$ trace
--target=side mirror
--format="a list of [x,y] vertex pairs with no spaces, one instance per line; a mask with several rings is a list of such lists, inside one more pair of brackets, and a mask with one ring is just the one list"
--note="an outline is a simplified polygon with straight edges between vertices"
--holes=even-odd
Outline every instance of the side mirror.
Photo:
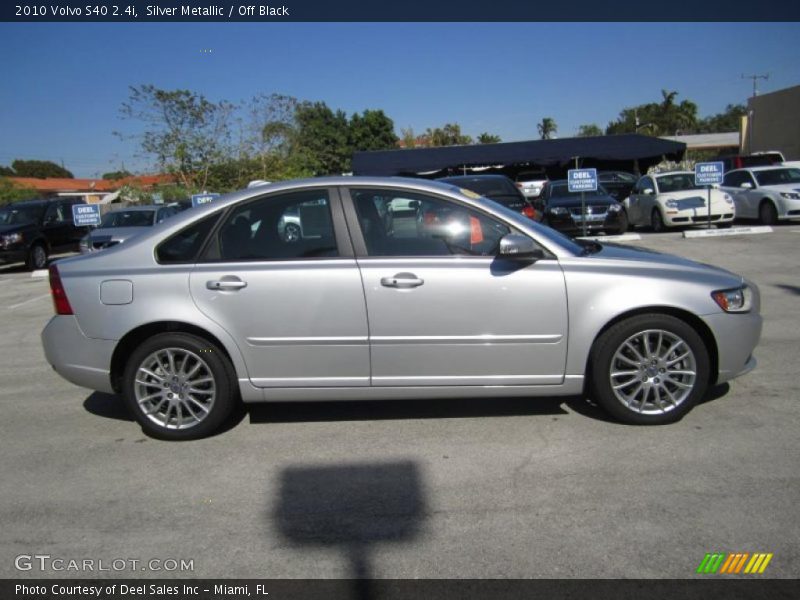
[[740,184],[740,188],[745,189],[752,189],[753,187],[752,183],[746,181]]
[[651,188],[645,188],[642,192],[642,194],[647,195],[652,195],[654,194],[654,190]]
[[508,258],[530,260],[540,260],[545,258],[545,252],[530,238],[523,235],[510,233],[506,235],[500,240],[499,255]]

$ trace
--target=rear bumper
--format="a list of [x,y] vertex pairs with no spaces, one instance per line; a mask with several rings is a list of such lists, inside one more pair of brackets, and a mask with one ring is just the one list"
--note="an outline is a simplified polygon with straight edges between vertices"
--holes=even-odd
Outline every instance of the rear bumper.
[[74,384],[91,389],[108,393],[114,393],[110,378],[110,364],[116,341],[88,338],[81,331],[74,316],[64,315],[57,315],[50,320],[42,332],[41,336],[45,357],[60,376]]

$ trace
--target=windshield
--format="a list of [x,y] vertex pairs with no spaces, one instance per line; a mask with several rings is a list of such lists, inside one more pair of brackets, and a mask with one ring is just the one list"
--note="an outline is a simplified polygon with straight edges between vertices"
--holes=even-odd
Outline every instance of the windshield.
[[608,172],[606,173],[601,173],[598,175],[598,179],[603,182],[617,182],[636,183],[636,177],[631,174],[623,172]]
[[704,186],[699,186],[695,184],[694,173],[676,173],[657,177],[658,188],[660,193],[676,192],[681,191],[704,189]]
[[101,224],[101,228],[132,227],[136,227],[149,226],[153,225],[154,219],[155,211],[151,210],[130,210],[128,211],[122,210],[108,213],[102,217]]
[[800,183],[800,169],[792,168],[780,168],[753,172],[760,186],[765,186]]
[[40,221],[45,207],[42,203],[42,205],[26,205],[8,206],[0,210],[0,224],[5,225],[13,225]]

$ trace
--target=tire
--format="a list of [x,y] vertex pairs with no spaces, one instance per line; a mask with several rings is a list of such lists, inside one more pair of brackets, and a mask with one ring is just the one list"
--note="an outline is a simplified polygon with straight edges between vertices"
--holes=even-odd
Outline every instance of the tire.
[[773,203],[768,200],[763,200],[759,207],[759,221],[765,225],[773,225],[777,223],[778,219],[777,211]]
[[660,314],[645,314],[629,318],[616,324],[603,333],[595,342],[590,360],[591,376],[591,389],[594,400],[615,418],[625,423],[658,425],[674,422],[683,417],[704,395],[708,385],[710,368],[708,352],[703,341],[693,328],[679,318]]
[[48,259],[46,247],[41,243],[35,243],[30,247],[26,260],[26,268],[31,271],[38,270],[46,268]]
[[628,229],[629,225],[627,217],[624,213],[621,216],[621,224],[616,229],[606,232],[612,235],[621,235],[625,233]]
[[661,233],[665,231],[665,226],[663,218],[660,212],[657,208],[654,208],[651,214],[651,226],[653,231],[657,233]]
[[301,236],[301,230],[299,226],[293,223],[285,224],[283,236],[285,242],[296,242],[300,240]]
[[128,359],[123,378],[123,395],[129,409],[145,433],[155,438],[167,440],[187,440],[205,437],[218,430],[230,415],[238,400],[235,372],[226,355],[215,345],[197,336],[183,333],[164,333],[149,338],[138,347]]

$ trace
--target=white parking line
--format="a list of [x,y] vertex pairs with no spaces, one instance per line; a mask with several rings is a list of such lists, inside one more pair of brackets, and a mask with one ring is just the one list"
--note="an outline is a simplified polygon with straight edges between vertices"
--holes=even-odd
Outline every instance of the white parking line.
[[47,297],[50,297],[50,293],[47,293],[22,302],[14,305],[9,306],[8,309],[14,309],[27,304],[43,299]]
[[769,233],[774,232],[771,226],[754,226],[752,227],[735,227],[727,229],[713,229],[687,230],[683,232],[684,238],[712,237],[720,236],[743,235],[747,235]]

